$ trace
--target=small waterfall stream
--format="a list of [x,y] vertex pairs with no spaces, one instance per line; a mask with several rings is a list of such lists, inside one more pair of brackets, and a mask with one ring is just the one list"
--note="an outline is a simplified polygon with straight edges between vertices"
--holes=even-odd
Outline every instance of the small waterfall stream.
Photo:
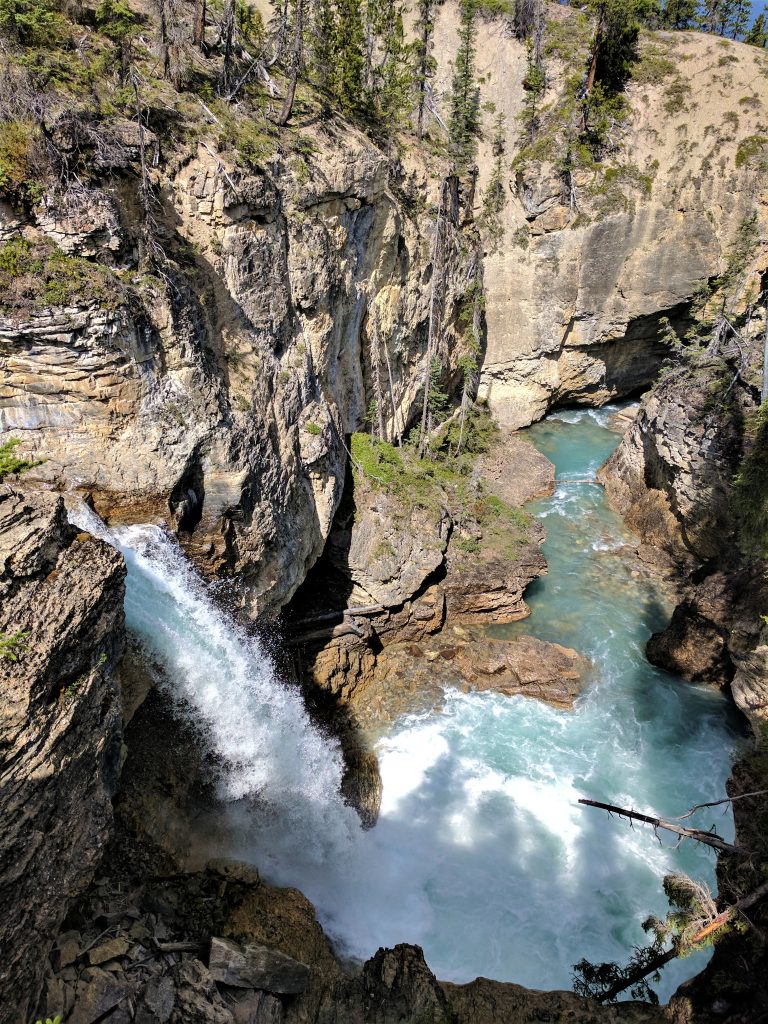
[[[314,903],[324,927],[346,953],[367,958],[381,945],[419,942],[438,977],[462,982],[479,975],[541,988],[570,988],[571,966],[577,959],[624,960],[633,945],[643,943],[642,919],[666,911],[660,878],[676,868],[713,883],[713,852],[690,844],[678,850],[575,804],[578,796],[591,796],[671,815],[722,794],[739,732],[722,697],[705,689],[682,683],[649,666],[643,655],[644,641],[666,612],[651,582],[635,576],[620,550],[628,538],[598,486],[560,486],[554,495],[531,507],[547,524],[550,576],[533,586],[531,619],[501,631],[528,632],[575,647],[594,661],[594,679],[572,713],[520,698],[449,692],[441,712],[404,719],[379,746],[385,794],[379,824],[366,834],[339,795],[342,764],[339,748],[308,719],[299,692],[281,683],[260,643],[221,610],[173,540],[156,527],[105,528],[87,509],[77,513],[78,524],[119,546],[128,564],[126,623],[162,670],[181,712],[194,718],[223,762],[222,797],[231,804],[227,854],[252,859],[269,881],[298,886]],[[556,463],[559,477],[591,475],[619,439],[604,427],[608,410],[561,414],[530,430],[532,439]],[[702,965],[699,957],[668,966],[659,991],[663,998]],[[729,817],[717,819],[721,835],[733,832]]]

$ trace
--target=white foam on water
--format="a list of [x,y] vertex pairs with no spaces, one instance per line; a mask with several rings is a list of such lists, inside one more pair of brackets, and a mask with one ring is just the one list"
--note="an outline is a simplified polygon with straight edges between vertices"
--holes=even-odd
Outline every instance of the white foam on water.
[[[728,771],[727,737],[717,699],[691,688],[683,693],[654,676],[635,684],[636,639],[619,642],[608,622],[588,654],[601,664],[613,644],[613,677],[603,678],[579,700],[575,712],[564,712],[524,698],[449,692],[440,714],[407,718],[378,747],[384,790],[379,824],[367,834],[338,794],[343,766],[338,746],[310,721],[297,691],[281,682],[259,641],[218,606],[173,539],[156,527],[128,527],[109,532],[91,512],[79,510],[77,523],[121,548],[127,564],[126,621],[158,666],[180,711],[200,725],[222,763],[221,794],[230,805],[229,854],[250,858],[270,881],[298,886],[314,903],[323,926],[346,953],[367,958],[380,946],[406,941],[420,943],[434,972],[448,980],[467,981],[479,974],[541,988],[570,987],[571,965],[580,958],[624,961],[632,946],[643,941],[641,922],[649,913],[665,913],[660,878],[674,866],[711,879],[713,861],[703,849],[663,850],[647,832],[632,830],[576,803],[579,797],[616,798],[664,813],[711,797],[721,789]],[[697,967],[691,960],[669,966],[660,990],[665,996]],[[568,487],[552,499],[552,514],[569,517],[575,507]]]

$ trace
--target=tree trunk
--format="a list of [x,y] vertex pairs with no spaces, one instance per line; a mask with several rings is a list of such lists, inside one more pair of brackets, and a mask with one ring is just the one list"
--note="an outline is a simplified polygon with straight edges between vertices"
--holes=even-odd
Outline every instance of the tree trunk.
[[[701,929],[690,939],[685,948],[686,952],[723,926],[734,916],[748,909],[768,895],[768,883],[766,883],[722,911],[715,919]],[[633,972],[621,982],[617,983],[604,993],[596,997],[596,1002],[603,1003],[613,999],[619,994],[648,975],[655,972],[680,954],[682,950],[675,946],[670,950],[664,952],[648,965]]]
[[195,0],[194,9],[193,44],[203,49],[206,15],[206,0]]
[[235,22],[235,5],[234,0],[226,0],[220,30],[220,34],[224,44],[223,64],[220,82],[220,94],[226,97],[230,91]]
[[295,31],[291,59],[290,79],[283,106],[276,123],[281,127],[286,125],[291,116],[294,102],[298,77],[301,65],[303,49],[303,18],[304,0],[296,0]]
[[444,196],[447,182],[444,180],[441,184],[435,228],[432,257],[432,272],[427,343],[425,355],[425,362],[423,386],[424,390],[423,396],[419,445],[419,455],[423,456],[426,450],[428,435],[429,397],[431,366],[436,335],[439,312],[438,305],[438,288],[441,269],[441,247],[440,243],[442,231]]
[[650,824],[655,828],[660,828],[673,833],[683,838],[690,838],[707,845],[722,852],[732,853],[749,856],[750,851],[742,847],[738,847],[728,843],[714,833],[696,829],[690,829],[658,817],[646,815],[636,811],[588,799],[580,799],[578,803],[599,808],[626,818]]

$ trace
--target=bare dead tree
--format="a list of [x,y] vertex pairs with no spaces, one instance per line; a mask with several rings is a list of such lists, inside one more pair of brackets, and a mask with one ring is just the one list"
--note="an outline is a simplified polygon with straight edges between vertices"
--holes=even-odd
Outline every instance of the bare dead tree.
[[578,802],[584,805],[598,808],[632,821],[638,821],[652,826],[654,830],[661,829],[677,835],[682,839],[689,838],[709,846],[719,851],[749,856],[751,852],[745,848],[728,843],[714,832],[688,828],[659,817],[601,802],[582,798]]

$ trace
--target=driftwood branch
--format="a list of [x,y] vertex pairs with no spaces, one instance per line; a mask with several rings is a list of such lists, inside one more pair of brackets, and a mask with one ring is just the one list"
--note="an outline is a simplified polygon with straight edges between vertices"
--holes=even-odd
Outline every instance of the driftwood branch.
[[[768,896],[768,883],[765,883],[749,894],[743,897],[728,907],[702,928],[685,944],[686,952],[723,927],[732,919]],[[675,944],[670,950],[661,953],[653,960],[629,975],[606,991],[595,997],[597,1002],[602,1003],[612,1000],[622,992],[645,977],[656,972],[667,963],[676,958],[684,950]]]
[[695,805],[688,811],[684,814],[674,819],[676,821],[680,821],[689,818],[697,811],[701,809],[710,808],[732,803],[738,800],[765,795],[768,794],[768,789],[766,789],[737,795],[733,797],[729,797],[716,801],[703,803]]
[[578,803],[598,808],[619,816],[649,824],[655,829],[662,829],[673,833],[684,839],[689,838],[707,845],[719,851],[749,856],[750,850],[729,843],[713,832],[685,827],[655,816],[647,815],[637,811],[587,799],[580,799]]

